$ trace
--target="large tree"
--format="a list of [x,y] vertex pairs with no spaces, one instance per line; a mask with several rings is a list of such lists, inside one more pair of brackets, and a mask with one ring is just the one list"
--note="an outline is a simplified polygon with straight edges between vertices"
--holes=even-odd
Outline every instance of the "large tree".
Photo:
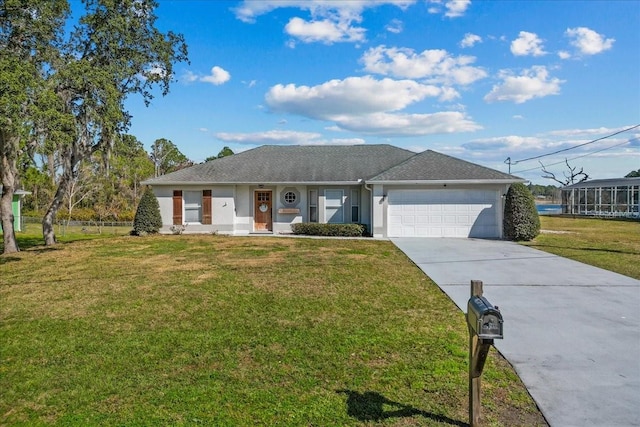
[[0,198],[0,214],[3,230],[4,254],[19,251],[15,238],[11,205],[14,193],[19,184],[18,161],[25,149],[37,142],[37,122],[47,114],[39,109],[46,110],[51,94],[45,82],[52,71],[50,66],[61,46],[61,38],[64,24],[69,12],[67,0],[0,0],[0,177],[2,185],[2,194]]
[[169,173],[185,167],[191,165],[192,163],[177,147],[172,141],[164,138],[159,138],[152,144],[150,156],[155,168],[155,177]]
[[[0,101],[0,159],[2,166],[3,193],[1,207],[3,224],[10,225],[11,217],[8,201],[12,199],[18,176],[16,162],[21,150],[21,141],[46,144],[60,159],[57,190],[43,220],[43,235],[47,245],[55,243],[53,223],[69,186],[76,179],[79,165],[99,151],[109,152],[117,136],[129,126],[130,116],[123,107],[129,95],[141,95],[145,103],[149,103],[157,86],[163,95],[167,94],[173,75],[173,62],[188,60],[183,36],[170,32],[162,33],[155,27],[157,2],[150,0],[83,0],[84,13],[70,33],[62,34],[69,13],[67,0],[0,0],[0,53],[0,80],[3,84]],[[13,233],[5,231],[5,253],[17,250]]]
[[131,116],[124,110],[124,100],[131,95],[141,95],[147,104],[152,100],[154,87],[159,86],[163,95],[167,94],[173,77],[173,62],[187,60],[187,52],[183,37],[172,32],[162,33],[155,27],[156,17],[154,11],[158,4],[152,0],[84,0],[85,12],[71,34],[60,63],[54,65],[57,71],[51,79],[55,92],[62,101],[66,112],[71,113],[75,120],[74,137],[72,141],[61,148],[63,162],[61,175],[56,194],[43,219],[43,234],[47,245],[55,243],[53,221],[64,197],[64,190],[75,178],[79,163],[100,151],[107,152],[112,148],[118,135],[128,128]]
[[224,146],[220,151],[217,156],[211,156],[206,158],[204,162],[207,162],[220,158],[233,155],[235,153],[228,146]]

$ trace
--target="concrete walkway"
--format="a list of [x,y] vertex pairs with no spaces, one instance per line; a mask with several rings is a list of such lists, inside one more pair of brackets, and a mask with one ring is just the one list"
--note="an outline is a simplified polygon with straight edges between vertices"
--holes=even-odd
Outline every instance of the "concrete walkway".
[[551,426],[640,426],[640,281],[510,242],[472,239],[438,239],[398,238],[391,240],[417,265],[466,313],[471,280],[483,280],[485,297],[493,304],[499,306],[504,319],[504,339],[494,341],[498,350],[511,362]]

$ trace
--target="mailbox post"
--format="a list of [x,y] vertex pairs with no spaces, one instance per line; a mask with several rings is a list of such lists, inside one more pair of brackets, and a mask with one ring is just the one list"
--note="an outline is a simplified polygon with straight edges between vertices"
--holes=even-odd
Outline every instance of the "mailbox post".
[[467,321],[469,331],[469,422],[471,427],[476,427],[480,426],[481,406],[481,376],[488,353],[494,339],[503,339],[503,320],[500,311],[495,307],[483,296],[482,281],[471,280],[471,295],[468,302]]

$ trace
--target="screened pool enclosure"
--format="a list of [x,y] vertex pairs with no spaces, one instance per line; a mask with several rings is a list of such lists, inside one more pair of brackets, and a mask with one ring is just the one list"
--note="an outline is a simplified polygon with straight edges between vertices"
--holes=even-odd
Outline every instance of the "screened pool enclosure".
[[605,217],[619,217],[640,218],[640,178],[620,178],[618,179],[606,179],[585,181],[562,188],[562,212],[568,214],[587,215]]

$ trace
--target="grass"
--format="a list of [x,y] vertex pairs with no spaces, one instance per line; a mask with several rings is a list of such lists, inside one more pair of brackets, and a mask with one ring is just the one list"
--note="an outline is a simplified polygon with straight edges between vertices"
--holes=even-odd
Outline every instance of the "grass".
[[[66,244],[49,248],[40,246],[34,236],[18,234],[22,252],[0,258],[0,425],[90,425],[343,426],[465,426],[467,421],[467,331],[463,313],[390,242],[367,240],[331,240],[265,237],[169,236],[93,238],[66,233]],[[544,420],[511,366],[492,349],[483,376],[483,416],[489,426],[545,426]]]
[[544,231],[531,242],[523,243],[529,246],[548,252],[622,274],[640,280],[640,221],[635,220],[616,220],[578,217],[574,218],[570,217],[541,216],[541,227]]

